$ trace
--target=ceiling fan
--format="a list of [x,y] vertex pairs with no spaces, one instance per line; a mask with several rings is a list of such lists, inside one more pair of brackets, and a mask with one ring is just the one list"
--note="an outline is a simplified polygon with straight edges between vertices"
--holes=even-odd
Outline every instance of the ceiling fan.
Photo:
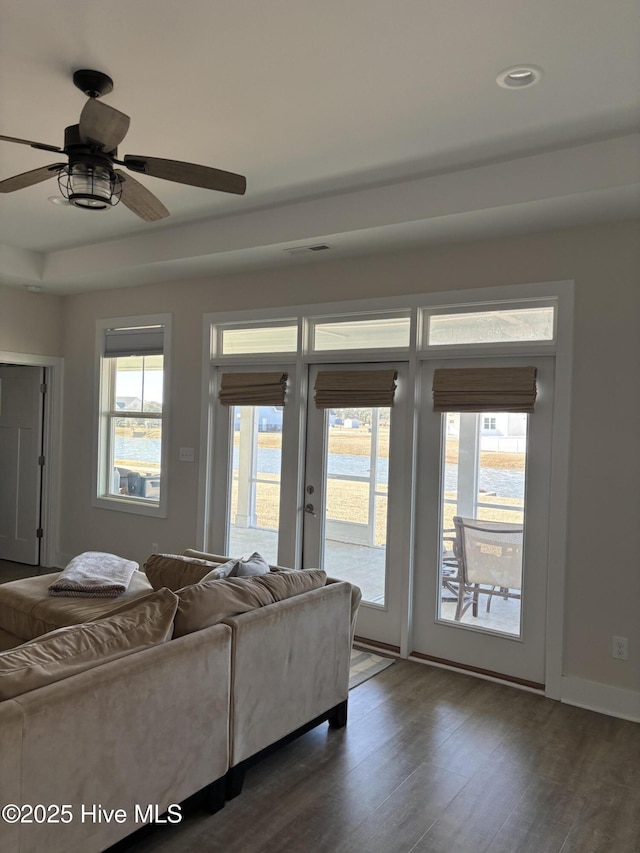
[[113,90],[113,80],[102,72],[84,69],[73,72],[73,83],[89,97],[81,113],[79,123],[65,128],[64,148],[23,139],[0,135],[0,140],[27,145],[39,150],[65,153],[69,163],[58,162],[14,176],[0,182],[0,192],[8,193],[34,185],[57,175],[61,193],[72,205],[89,210],[107,210],[120,201],[135,214],[147,222],[157,221],[169,216],[169,211],[159,199],[142,184],[116,166],[123,166],[130,171],[192,186],[242,195],[246,189],[246,179],[241,175],[191,163],[138,155],[125,155],[123,160],[117,159],[117,146],[122,142],[129,128],[130,117],[97,99]]

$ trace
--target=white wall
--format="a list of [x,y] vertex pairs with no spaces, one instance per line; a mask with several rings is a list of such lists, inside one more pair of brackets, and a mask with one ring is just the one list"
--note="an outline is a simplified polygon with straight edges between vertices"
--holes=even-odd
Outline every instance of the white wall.
[[[316,263],[275,270],[220,276],[206,280],[99,292],[67,297],[65,311],[66,406],[61,541],[61,552],[72,555],[86,549],[113,550],[143,562],[155,541],[165,551],[178,551],[195,544],[198,466],[177,461],[179,446],[199,447],[202,315],[208,311],[263,307],[568,279],[576,282],[566,606],[565,675],[632,691],[640,691],[640,568],[640,398],[639,389],[640,363],[640,222],[624,222],[499,240]],[[144,313],[169,312],[173,314],[173,392],[170,413],[171,447],[169,517],[160,521],[91,507],[95,319]],[[624,664],[610,657],[610,639],[613,634],[629,637],[630,660]]]
[[43,293],[31,293],[25,289],[0,285],[0,351],[59,357],[63,355],[63,314],[64,298]]

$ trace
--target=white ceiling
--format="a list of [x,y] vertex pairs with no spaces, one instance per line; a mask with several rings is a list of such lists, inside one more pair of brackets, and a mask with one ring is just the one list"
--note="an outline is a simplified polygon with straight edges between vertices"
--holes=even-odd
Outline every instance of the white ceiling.
[[[65,126],[76,123],[85,98],[70,80],[75,68],[96,68],[114,77],[115,89],[104,101],[131,115],[131,128],[118,152],[185,160],[247,175],[248,193],[241,198],[144,177],[140,180],[170,208],[172,218],[156,224],[143,223],[122,205],[104,213],[52,205],[47,198],[59,194],[55,180],[0,197],[0,282],[11,285],[39,284],[48,292],[63,293],[209,274],[216,271],[309,262],[390,247],[494,236],[640,214],[640,0],[322,0],[93,0],[0,0],[0,133],[61,146]],[[0,141],[0,179],[58,161],[58,155]],[[530,62],[543,69],[542,81],[529,89],[508,91],[496,85],[496,76],[504,67]],[[285,249],[328,242],[331,251],[290,255]]]

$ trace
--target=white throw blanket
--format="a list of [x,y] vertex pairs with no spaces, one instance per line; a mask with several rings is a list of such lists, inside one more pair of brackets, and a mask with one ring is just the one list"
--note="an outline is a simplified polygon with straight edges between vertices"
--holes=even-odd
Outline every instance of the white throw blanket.
[[59,576],[49,587],[49,594],[56,596],[100,597],[115,597],[126,592],[134,572],[138,569],[138,563],[107,553],[90,551],[81,554],[73,558]]

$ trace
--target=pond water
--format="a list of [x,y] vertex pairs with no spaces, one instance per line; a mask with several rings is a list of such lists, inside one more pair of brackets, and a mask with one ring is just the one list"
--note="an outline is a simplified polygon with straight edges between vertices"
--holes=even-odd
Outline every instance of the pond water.
[[[479,473],[479,488],[487,492],[494,492],[499,496],[524,499],[525,471],[517,470],[482,467]],[[346,477],[350,476],[369,477],[370,470],[368,457],[348,454],[329,454],[328,463],[328,476]],[[279,449],[259,448],[257,460],[258,472],[279,475],[281,467],[281,453]],[[447,464],[445,468],[445,491],[455,491],[457,487],[457,464]],[[380,457],[378,461],[378,484],[388,484],[388,458]],[[237,474],[238,459],[237,447],[234,447],[233,462],[234,470]]]

